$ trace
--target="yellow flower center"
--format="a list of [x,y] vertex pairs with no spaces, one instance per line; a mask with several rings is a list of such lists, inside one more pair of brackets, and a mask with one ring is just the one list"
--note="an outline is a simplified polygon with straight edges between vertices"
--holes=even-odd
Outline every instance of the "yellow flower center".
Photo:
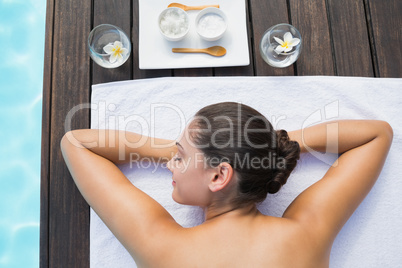
[[118,46],[115,47],[117,48],[113,48],[114,54],[116,55],[117,54],[121,54],[121,48]]
[[281,46],[285,48],[289,48],[288,42],[284,42]]

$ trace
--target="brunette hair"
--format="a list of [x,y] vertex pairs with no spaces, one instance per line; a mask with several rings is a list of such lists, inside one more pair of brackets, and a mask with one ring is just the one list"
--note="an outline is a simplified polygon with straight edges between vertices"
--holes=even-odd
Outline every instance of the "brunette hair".
[[276,193],[286,182],[291,172],[295,167],[300,155],[300,148],[298,142],[290,140],[286,130],[275,131],[269,121],[260,113],[254,109],[244,104],[232,102],[224,102],[207,106],[198,111],[190,125],[191,129],[190,138],[203,153],[210,167],[216,167],[222,162],[226,162],[231,165],[238,179],[237,192],[234,202],[240,206],[263,201],[269,193]]

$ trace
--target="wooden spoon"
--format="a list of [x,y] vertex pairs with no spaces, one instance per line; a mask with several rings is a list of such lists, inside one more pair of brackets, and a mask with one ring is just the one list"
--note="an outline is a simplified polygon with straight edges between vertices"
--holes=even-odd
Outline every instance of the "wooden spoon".
[[214,7],[219,8],[219,5],[211,5],[195,6],[188,6],[178,3],[172,3],[167,6],[169,7],[177,7],[182,9],[186,11],[191,10],[201,10],[208,7]]
[[220,46],[215,46],[211,47],[202,49],[186,48],[172,48],[172,52],[177,53],[205,53],[214,56],[222,56],[226,54],[226,50],[224,47]]

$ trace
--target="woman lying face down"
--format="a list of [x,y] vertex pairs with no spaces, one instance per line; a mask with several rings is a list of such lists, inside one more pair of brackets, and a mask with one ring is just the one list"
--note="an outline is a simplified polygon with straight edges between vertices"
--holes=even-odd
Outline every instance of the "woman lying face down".
[[[211,105],[199,110],[177,141],[149,138],[136,133],[111,130],[76,130],[66,133],[61,142],[62,151],[67,165],[78,188],[88,203],[130,253],[139,267],[328,267],[332,243],[343,226],[373,186],[380,173],[392,142],[392,128],[385,121],[369,120],[347,120],[327,122],[295,131],[275,130],[267,119],[251,107],[237,103],[226,102]],[[142,158],[167,161],[167,166],[172,173],[173,199],[180,204],[200,206],[205,209],[205,223],[192,228],[182,228],[163,207],[145,193],[133,186],[116,165],[128,162],[132,153]],[[321,179],[302,192],[289,206],[281,217],[262,215],[255,206],[265,199],[268,193],[277,193],[286,182],[301,154],[310,150],[333,153],[341,155]],[[142,140],[141,146],[130,146]],[[164,146],[152,146],[155,142]]]

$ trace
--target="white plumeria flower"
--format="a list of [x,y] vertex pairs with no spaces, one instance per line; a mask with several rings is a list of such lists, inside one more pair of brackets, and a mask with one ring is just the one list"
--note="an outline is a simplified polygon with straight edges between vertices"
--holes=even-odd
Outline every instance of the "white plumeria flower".
[[296,38],[293,38],[292,34],[290,32],[286,32],[284,35],[284,40],[283,42],[280,38],[274,37],[275,41],[279,43],[281,45],[279,45],[275,48],[275,52],[279,53],[278,54],[282,52],[288,52],[292,50],[292,48],[300,43],[300,39]]
[[112,63],[119,62],[119,63],[123,61],[123,56],[124,56],[128,53],[128,49],[124,48],[121,42],[119,41],[115,41],[113,45],[111,44],[106,45],[103,49],[106,53],[110,55],[109,62]]

